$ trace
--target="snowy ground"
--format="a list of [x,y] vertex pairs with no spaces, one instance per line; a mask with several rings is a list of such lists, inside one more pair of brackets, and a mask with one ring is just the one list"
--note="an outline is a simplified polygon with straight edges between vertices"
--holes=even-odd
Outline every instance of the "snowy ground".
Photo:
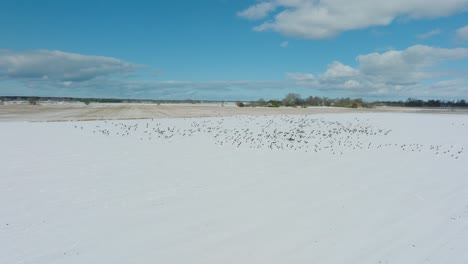
[[389,113],[349,113],[345,114],[202,118],[42,123],[10,122],[0,124],[0,159],[2,170],[0,178],[0,263],[290,263],[437,263],[468,264],[468,137],[468,115],[445,115]]

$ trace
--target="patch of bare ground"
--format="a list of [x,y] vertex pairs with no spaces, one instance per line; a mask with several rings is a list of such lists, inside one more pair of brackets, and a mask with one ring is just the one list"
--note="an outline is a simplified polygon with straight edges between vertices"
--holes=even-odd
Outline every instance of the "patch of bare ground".
[[468,114],[468,109],[415,108],[393,107],[362,108],[356,109],[332,107],[317,107],[299,108],[281,107],[277,108],[251,107],[222,106],[214,103],[212,104],[169,104],[165,105],[133,104],[100,104],[82,105],[76,104],[44,105],[10,104],[4,105],[0,105],[0,121],[6,122],[11,121],[86,121],[90,120],[135,119],[164,118],[214,117],[225,116],[254,115],[278,115],[301,114],[344,113],[375,112],[429,113],[446,114]]

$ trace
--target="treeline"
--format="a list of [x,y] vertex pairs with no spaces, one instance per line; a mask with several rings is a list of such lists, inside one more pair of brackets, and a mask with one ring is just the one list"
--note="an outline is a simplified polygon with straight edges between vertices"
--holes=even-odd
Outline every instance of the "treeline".
[[440,107],[444,108],[463,107],[468,107],[468,103],[464,99],[458,100],[451,100],[453,101],[447,100],[436,100],[432,99],[428,100],[424,100],[412,98],[409,98],[405,101],[385,101],[377,102],[376,104],[384,105],[389,106],[413,107],[427,107],[436,108]]
[[237,106],[242,107],[278,107],[282,106],[291,107],[325,106],[353,108],[369,108],[379,106],[416,107],[441,108],[459,108],[468,107],[466,100],[436,100],[432,99],[428,100],[424,100],[412,98],[409,98],[405,101],[383,101],[367,102],[360,98],[334,98],[311,96],[302,99],[299,94],[291,93],[285,96],[282,100],[272,100],[266,101],[262,99],[251,102],[236,102]]
[[25,101],[32,105],[35,105],[41,102],[80,102],[85,104],[96,103],[152,103],[156,104],[179,103],[186,103],[195,104],[200,103],[203,101],[189,99],[183,100],[162,100],[140,99],[130,99],[108,98],[85,98],[63,97],[48,97],[26,96],[0,96],[0,102],[19,101]]
[[191,104],[198,104],[203,102],[199,100],[193,100],[189,99],[183,100],[158,100],[136,99],[108,99],[104,98],[100,99],[90,98],[82,98],[75,101],[77,101],[82,102],[86,104],[95,103],[138,103],[159,104],[180,104],[184,103]]
[[[379,106],[412,107],[445,108],[468,108],[468,104],[466,100],[435,100],[437,99],[424,100],[413,98],[409,98],[405,101],[383,101],[367,102],[360,98],[334,98],[311,96],[303,98],[298,94],[294,93],[289,93],[281,100],[267,100],[260,99],[256,101],[244,102],[239,101],[235,104],[240,107],[278,107],[282,106],[293,107],[324,106],[355,108],[369,108]],[[25,101],[32,105],[40,104],[42,102],[80,102],[85,104],[96,103],[137,103],[160,104],[180,103],[191,104],[196,104],[204,102],[215,102],[213,101],[204,101],[188,99],[184,100],[164,100],[142,99],[129,99],[107,98],[84,98],[62,97],[47,97],[25,96],[0,96],[0,104],[11,101]],[[224,107],[224,102],[221,103]]]
[[282,106],[291,107],[297,107],[320,106],[327,106],[354,108],[368,108],[374,106],[370,103],[366,102],[360,98],[353,99],[349,98],[332,98],[324,97],[310,96],[306,98],[301,98],[300,94],[290,93],[285,96],[282,100],[272,100],[266,101],[262,99],[252,102],[236,102],[237,106],[242,107],[278,107]]

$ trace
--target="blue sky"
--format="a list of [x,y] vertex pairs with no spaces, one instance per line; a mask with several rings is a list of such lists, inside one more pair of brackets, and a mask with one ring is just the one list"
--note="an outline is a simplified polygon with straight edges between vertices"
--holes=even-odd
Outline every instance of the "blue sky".
[[392,1],[300,0],[214,0],[186,1],[178,0],[152,1],[44,1],[4,0],[0,12],[0,95],[22,95],[175,99],[248,100],[281,98],[289,92],[299,93],[303,96],[360,97],[370,100],[405,99],[409,97],[453,99],[468,98],[468,0],[396,0]]

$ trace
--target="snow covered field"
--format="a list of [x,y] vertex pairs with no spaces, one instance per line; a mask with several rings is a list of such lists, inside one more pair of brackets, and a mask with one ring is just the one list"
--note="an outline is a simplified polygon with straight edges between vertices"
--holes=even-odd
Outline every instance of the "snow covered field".
[[0,263],[48,264],[53,263],[219,263],[437,263],[468,264],[468,115],[407,114],[399,113],[344,113],[340,114],[225,117],[42,123],[12,122],[0,123]]

